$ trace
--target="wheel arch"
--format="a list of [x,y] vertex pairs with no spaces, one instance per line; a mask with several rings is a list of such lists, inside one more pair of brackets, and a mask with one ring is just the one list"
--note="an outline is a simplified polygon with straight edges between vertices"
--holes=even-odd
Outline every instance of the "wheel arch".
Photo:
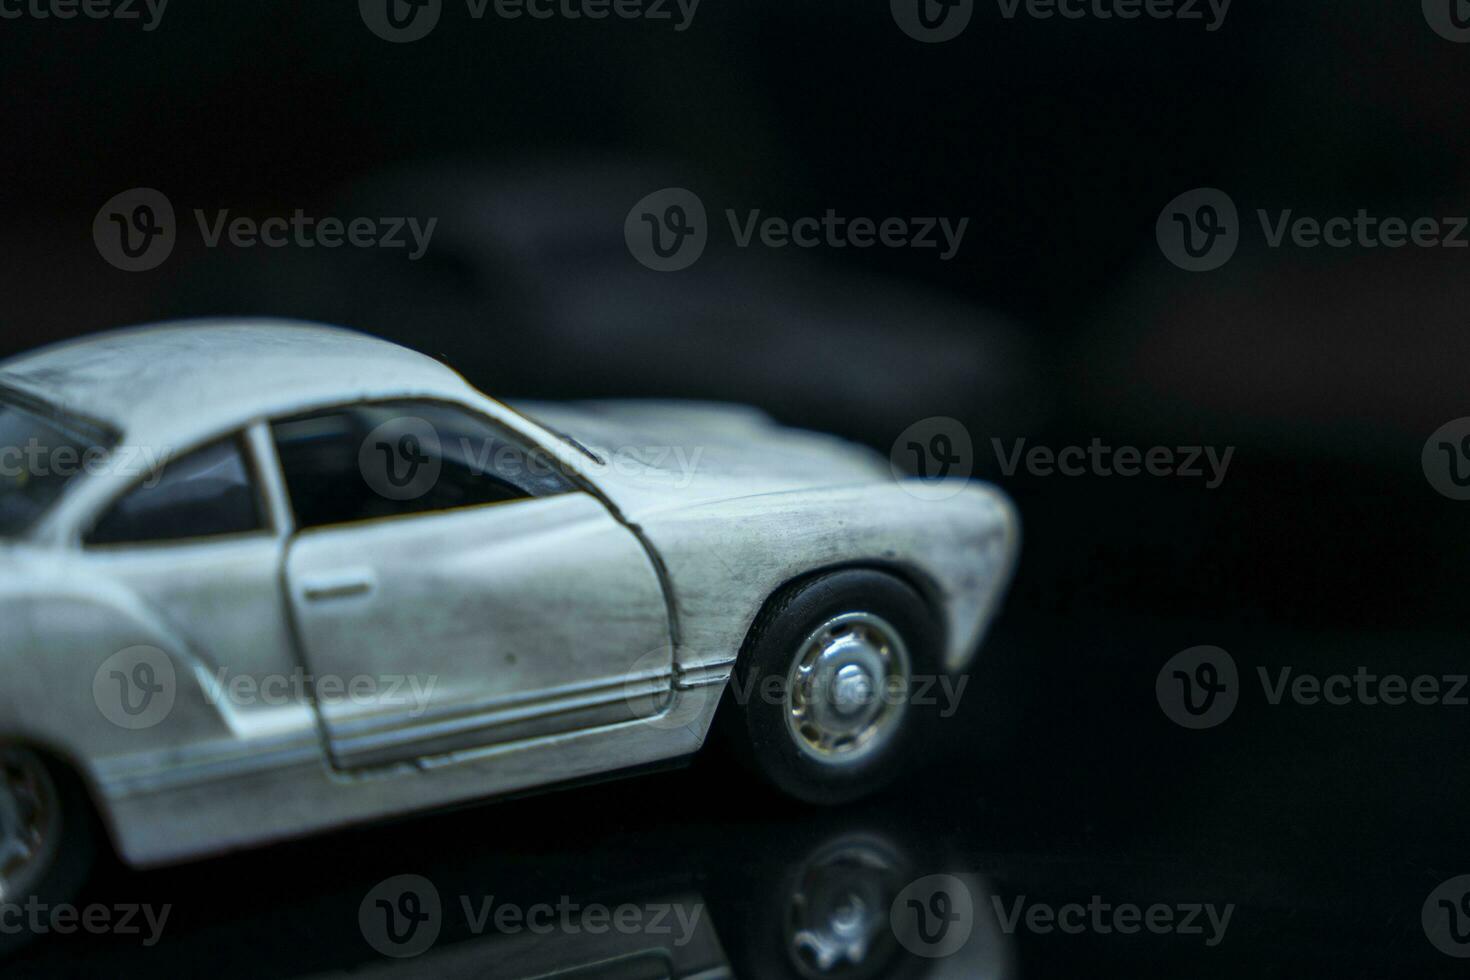
[[760,625],[787,596],[793,595],[812,581],[830,574],[846,571],[871,571],[887,575],[912,589],[920,598],[927,612],[941,650],[948,648],[950,628],[944,609],[942,594],[939,584],[920,569],[901,562],[879,559],[855,559],[832,563],[806,570],[783,581],[769,592],[745,630],[734,666],[738,668],[749,656],[752,638]]
[[10,746],[19,748],[35,754],[63,779],[70,780],[80,792],[80,798],[89,810],[88,816],[100,827],[114,853],[120,853],[112,815],[106,796],[92,771],[77,753],[56,741],[21,731],[0,730],[0,747]]

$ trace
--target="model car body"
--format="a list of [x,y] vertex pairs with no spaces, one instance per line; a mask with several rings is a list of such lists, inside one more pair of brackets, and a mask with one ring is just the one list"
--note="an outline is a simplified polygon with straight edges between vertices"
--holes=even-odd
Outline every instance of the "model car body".
[[[511,408],[479,393],[438,360],[350,331],[304,324],[223,321],[124,330],[58,345],[0,363],[0,829],[0,899],[34,888],[66,851],[73,778],[127,862],[152,865],[416,810],[549,786],[691,755],[702,745],[723,699],[757,769],[794,795],[833,802],[872,788],[893,766],[914,712],[873,692],[931,670],[960,671],[975,651],[1014,562],[1018,527],[1003,495],[977,483],[941,500],[920,500],[868,449],[778,426],[752,409],[694,404],[636,402]],[[769,698],[726,691],[731,678],[785,678]]]

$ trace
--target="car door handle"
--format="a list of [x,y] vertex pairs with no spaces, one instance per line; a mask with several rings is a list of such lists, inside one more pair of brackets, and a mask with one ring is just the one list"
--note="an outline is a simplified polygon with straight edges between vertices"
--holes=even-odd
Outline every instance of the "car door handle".
[[354,570],[330,575],[316,576],[302,580],[301,587],[303,598],[309,601],[319,601],[368,594],[374,588],[374,576],[370,570]]

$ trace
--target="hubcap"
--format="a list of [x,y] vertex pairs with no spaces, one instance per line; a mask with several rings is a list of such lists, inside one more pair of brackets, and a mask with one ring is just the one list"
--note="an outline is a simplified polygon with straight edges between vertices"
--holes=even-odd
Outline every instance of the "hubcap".
[[910,667],[907,650],[895,628],[875,614],[856,612],[836,616],[815,629],[804,641],[788,674],[785,698],[787,725],[798,747],[809,756],[829,765],[850,764],[879,750],[894,735],[905,706]]
[[60,823],[57,794],[54,782],[39,758],[25,749],[0,747],[0,902],[18,902],[35,887],[54,854]]

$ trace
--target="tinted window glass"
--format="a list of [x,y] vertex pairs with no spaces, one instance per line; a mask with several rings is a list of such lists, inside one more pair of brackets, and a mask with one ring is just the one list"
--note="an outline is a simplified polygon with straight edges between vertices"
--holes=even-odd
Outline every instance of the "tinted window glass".
[[73,420],[16,396],[0,393],[0,537],[20,534],[60,497],[63,490],[78,472],[95,466],[115,444],[114,434],[78,420]]
[[272,428],[297,526],[303,528],[435,511],[558,494],[575,488],[550,457],[529,447],[488,420],[453,406],[429,402],[395,402],[343,407],[279,421]]
[[261,530],[264,524],[259,498],[238,439],[228,439],[210,445],[167,463],[161,474],[149,478],[116,501],[86,537],[88,544],[142,543],[235,534]]

